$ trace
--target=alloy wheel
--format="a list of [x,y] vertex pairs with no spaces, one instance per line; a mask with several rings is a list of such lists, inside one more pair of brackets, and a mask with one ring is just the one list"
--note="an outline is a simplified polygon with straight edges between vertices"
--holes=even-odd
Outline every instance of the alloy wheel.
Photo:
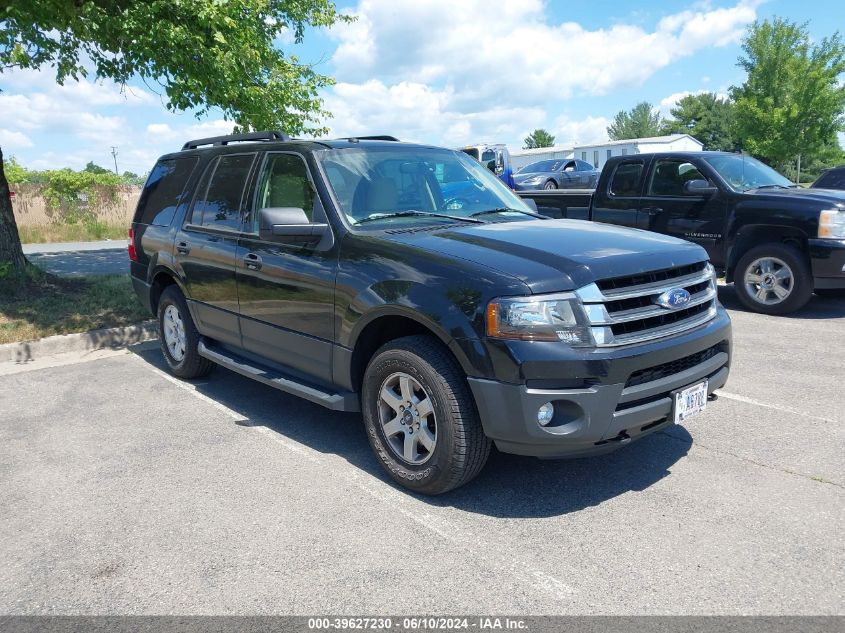
[[437,426],[430,396],[417,380],[404,372],[396,372],[387,377],[380,388],[378,407],[379,419],[387,444],[396,457],[411,465],[421,465],[428,461],[433,455],[437,440]]
[[786,300],[792,293],[794,286],[794,274],[790,267],[781,259],[774,257],[762,257],[753,261],[746,270],[744,276],[745,291],[757,302],[766,305],[776,305]]

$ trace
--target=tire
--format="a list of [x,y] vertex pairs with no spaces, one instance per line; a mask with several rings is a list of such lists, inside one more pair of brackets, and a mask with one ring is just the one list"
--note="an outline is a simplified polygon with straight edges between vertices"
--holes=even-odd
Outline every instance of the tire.
[[845,298],[845,289],[816,289],[815,294],[823,298],[828,299],[828,298],[832,299]]
[[178,377],[188,379],[201,377],[206,375],[215,367],[213,362],[199,355],[198,348],[200,336],[195,326],[182,293],[176,285],[170,285],[162,292],[158,305],[158,331],[161,350],[171,373]]
[[[430,495],[442,494],[467,483],[481,471],[489,455],[491,442],[484,434],[465,375],[449,352],[435,339],[425,336],[409,336],[389,342],[375,353],[365,372],[361,393],[363,417],[369,441],[380,463],[397,483],[415,492]],[[382,397],[389,389],[393,397]],[[416,407],[426,401],[430,403],[427,407]],[[411,407],[403,409],[410,400]]]
[[778,243],[767,243],[752,248],[739,259],[734,275],[734,283],[738,300],[749,310],[770,315],[781,315],[800,309],[808,302],[813,292],[813,280],[808,264],[800,251],[789,245]]
[[543,189],[546,190],[553,190],[558,188],[557,184],[552,180],[548,180],[544,185]]

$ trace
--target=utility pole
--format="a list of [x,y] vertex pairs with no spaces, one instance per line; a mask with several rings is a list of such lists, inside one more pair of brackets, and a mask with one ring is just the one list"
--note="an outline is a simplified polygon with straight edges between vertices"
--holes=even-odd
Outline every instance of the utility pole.
[[114,168],[115,174],[119,176],[118,168],[117,163],[116,157],[117,155],[117,150],[115,146],[111,146],[111,153],[113,157],[114,161]]

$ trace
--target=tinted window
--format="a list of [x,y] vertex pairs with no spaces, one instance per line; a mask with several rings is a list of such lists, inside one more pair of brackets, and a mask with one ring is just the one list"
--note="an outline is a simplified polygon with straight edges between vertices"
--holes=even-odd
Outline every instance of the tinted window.
[[845,189],[845,169],[836,169],[828,172],[820,177],[818,181],[813,186],[816,188]]
[[609,193],[615,196],[638,196],[640,192],[640,180],[642,176],[643,166],[643,162],[624,162],[617,166],[610,184]]
[[696,179],[707,180],[692,163],[675,160],[658,160],[652,173],[647,191],[648,195],[659,196],[679,196],[684,195],[684,186],[687,181]]
[[[313,220],[314,200],[314,191],[311,185],[304,160],[300,156],[289,154],[269,154],[265,162],[259,182],[256,208],[285,207],[302,208],[310,220]],[[343,175],[339,169],[335,168],[329,171],[329,178],[334,177],[333,183],[337,181],[340,186],[344,184]],[[254,225],[253,230],[258,230]]]
[[205,193],[201,187],[199,196],[195,202],[192,215],[192,223],[212,228],[235,230],[241,230],[241,202],[246,182],[255,154],[221,156],[213,168],[210,182]]
[[140,197],[136,214],[136,221],[142,223],[166,226],[171,223],[177,208],[181,201],[186,184],[198,161],[198,157],[187,157],[161,160],[157,163],[150,174]]

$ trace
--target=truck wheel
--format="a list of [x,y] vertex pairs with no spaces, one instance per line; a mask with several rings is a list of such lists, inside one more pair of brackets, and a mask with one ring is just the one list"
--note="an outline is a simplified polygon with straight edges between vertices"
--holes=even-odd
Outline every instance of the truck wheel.
[[424,336],[410,336],[391,341],[378,350],[366,369],[361,393],[363,417],[369,441],[381,464],[396,482],[416,492],[433,495],[441,494],[465,484],[480,472],[489,455],[491,442],[484,434],[473,399],[464,374],[451,355],[434,339]]
[[778,243],[770,243],[754,247],[744,254],[737,263],[734,281],[738,298],[745,307],[753,311],[773,315],[785,314],[801,308],[809,301],[813,291],[813,279],[808,265],[800,252],[792,246]]
[[543,188],[546,190],[550,190],[557,189],[557,184],[552,180],[548,180],[545,184]]
[[171,373],[178,377],[188,379],[206,376],[214,366],[213,362],[199,355],[198,351],[199,335],[194,324],[183,295],[177,286],[171,284],[163,291],[158,304],[158,330],[160,346]]

